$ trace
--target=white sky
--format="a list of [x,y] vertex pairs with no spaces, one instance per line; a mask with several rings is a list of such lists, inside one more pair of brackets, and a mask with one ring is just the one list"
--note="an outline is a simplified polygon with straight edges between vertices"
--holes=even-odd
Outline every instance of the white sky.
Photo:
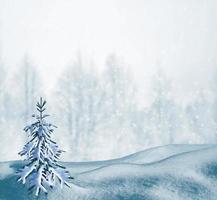
[[183,98],[189,95],[194,89],[196,81],[203,89],[209,85],[213,70],[217,63],[217,1],[213,0],[101,0],[18,0],[0,0],[0,41],[3,60],[6,65],[11,68],[19,66],[25,54],[28,54],[33,61],[37,66],[45,80],[46,86],[52,89],[57,79],[57,77],[66,65],[70,64],[78,51],[87,59],[94,59],[98,69],[103,68],[105,57],[110,53],[115,53],[123,58],[124,62],[128,63],[140,87],[146,87],[144,80],[152,74],[157,63],[159,63],[169,77],[174,81],[177,98]]

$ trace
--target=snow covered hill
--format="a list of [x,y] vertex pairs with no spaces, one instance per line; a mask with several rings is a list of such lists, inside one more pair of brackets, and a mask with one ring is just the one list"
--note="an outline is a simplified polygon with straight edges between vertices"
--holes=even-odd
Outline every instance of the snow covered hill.
[[[149,149],[118,159],[103,161],[75,163],[63,163],[69,169],[70,173],[74,178],[71,182],[71,188],[66,187],[62,190],[58,188],[50,192],[47,196],[41,195],[39,199],[65,199],[70,200],[83,199],[116,200],[120,199],[133,200],[139,200],[143,199],[148,200],[177,200],[187,199],[198,200],[217,200],[217,145],[168,145]],[[28,193],[26,187],[16,182],[16,178],[15,171],[24,164],[20,161],[4,162],[0,163],[0,200],[14,199],[18,200],[33,199],[37,199]]]

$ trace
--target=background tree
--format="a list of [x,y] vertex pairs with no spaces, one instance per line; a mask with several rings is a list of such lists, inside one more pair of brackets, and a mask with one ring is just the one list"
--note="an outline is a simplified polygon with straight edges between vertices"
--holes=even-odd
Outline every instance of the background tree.
[[0,123],[4,123],[4,122],[7,118],[8,117],[7,114],[7,108],[11,108],[7,106],[6,107],[7,102],[6,100],[10,101],[10,99],[9,99],[7,94],[8,94],[6,85],[7,75],[4,65],[1,59],[1,55],[0,58],[0,112],[1,114]]
[[[114,54],[112,54],[107,57],[104,70],[102,73],[100,85],[103,85],[103,89],[104,93],[103,101],[100,118],[102,119],[100,123],[97,128],[97,137],[94,142],[94,147],[105,146],[102,140],[106,138],[108,145],[106,145],[108,151],[115,153],[117,150],[116,146],[118,146],[119,155],[132,151],[132,146],[137,145],[137,138],[136,134],[133,129],[132,124],[132,118],[137,108],[137,100],[136,91],[134,83],[127,66],[119,57]],[[127,146],[124,144],[128,144]]]
[[[13,107],[16,112],[15,114],[14,114],[17,119],[18,115],[23,120],[22,123],[27,123],[28,121],[28,116],[30,116],[34,109],[34,101],[39,95],[43,90],[40,90],[38,86],[36,85],[42,84],[39,73],[38,72],[36,67],[27,55],[26,55],[23,60],[21,66],[17,70],[13,76],[13,78],[11,86],[12,87],[16,88],[15,92],[10,94],[13,100]],[[42,88],[44,87],[39,87]]]
[[99,85],[99,81],[97,75],[92,72],[88,65],[83,63],[80,56],[78,56],[75,62],[65,70],[60,79],[56,88],[55,94],[57,98],[55,99],[62,103],[61,104],[57,104],[56,108],[57,112],[61,113],[64,111],[65,115],[60,119],[63,123],[67,129],[68,134],[67,137],[70,138],[70,145],[71,153],[85,156],[88,150],[90,144],[89,140],[94,138],[94,133],[95,129],[101,118],[99,117],[102,104],[103,92],[102,94],[103,88]]
[[215,117],[213,117],[213,110],[215,114],[215,109],[212,108],[212,102],[207,98],[207,94],[206,96],[204,90],[200,89],[195,92],[195,95],[194,100],[189,103],[186,108],[186,116],[188,120],[188,126],[190,130],[189,138],[192,138],[190,139],[198,142],[196,143],[214,143],[212,142],[216,140],[216,135],[215,128],[216,126]]
[[177,106],[173,100],[171,96],[170,82],[169,81],[164,74],[161,69],[158,69],[158,70],[153,79],[153,85],[154,99],[150,107],[149,108],[148,117],[150,120],[147,126],[151,125],[151,131],[153,136],[153,140],[155,140],[156,144],[160,141],[164,144],[170,144],[174,143],[174,140],[176,136],[176,132],[180,129],[181,125],[178,112],[179,110]]
[[134,84],[130,75],[129,71],[127,70],[127,66],[123,63],[120,60],[115,54],[112,54],[107,57],[106,63],[106,67],[103,76],[104,74],[103,79],[105,82],[106,98],[106,108],[110,111],[105,111],[105,114],[109,115],[109,117],[113,115],[117,117],[121,118],[121,114],[123,116],[127,113],[131,112],[131,111],[135,105],[135,89]]

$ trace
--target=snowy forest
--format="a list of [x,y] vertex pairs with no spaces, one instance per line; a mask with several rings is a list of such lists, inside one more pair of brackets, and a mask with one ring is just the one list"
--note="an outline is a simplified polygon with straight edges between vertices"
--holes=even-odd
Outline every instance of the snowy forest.
[[[138,88],[130,70],[126,66],[122,59],[114,54],[110,54],[107,58],[102,72],[97,72],[94,68],[94,62],[87,62],[83,61],[82,56],[78,56],[72,63],[64,69],[52,90],[48,96],[44,88],[43,82],[37,70],[37,66],[33,65],[28,57],[24,58],[22,63],[18,70],[8,74],[6,69],[1,62],[0,86],[1,86],[0,106],[1,114],[0,121],[1,137],[0,144],[1,148],[0,155],[0,160],[9,160],[16,159],[18,151],[26,140],[26,136],[22,131],[25,124],[30,121],[36,102],[40,96],[46,97],[48,101],[48,110],[52,114],[52,118],[57,125],[58,129],[54,136],[62,147],[67,151],[64,156],[64,160],[70,159],[77,160],[108,159],[132,153],[152,146],[171,144],[197,144],[216,143],[217,139],[217,114],[215,108],[217,104],[217,83],[216,81],[217,73],[213,75],[209,89],[204,90],[198,86],[192,96],[191,100],[185,103],[175,100],[172,88],[174,85],[161,68],[157,65],[155,72],[149,81],[151,94],[148,98],[142,88]],[[13,148],[11,148],[10,141],[13,141]],[[147,99],[151,96],[151,100],[147,103]]]
[[0,161],[14,160],[19,159],[17,154],[28,139],[23,130],[24,125],[31,123],[31,118],[36,104],[40,97],[47,100],[47,110],[51,117],[51,121],[59,127],[54,135],[54,139],[66,152],[62,157],[64,161],[104,160],[116,158],[156,146],[170,144],[200,144],[217,143],[217,57],[216,16],[217,2],[213,0],[195,0],[189,1],[157,0],[153,1],[145,0],[132,1],[128,0],[111,0],[107,1],[95,0],[89,1],[85,0],[77,1],[60,0],[36,1],[26,0],[14,1],[0,0],[0,129]]

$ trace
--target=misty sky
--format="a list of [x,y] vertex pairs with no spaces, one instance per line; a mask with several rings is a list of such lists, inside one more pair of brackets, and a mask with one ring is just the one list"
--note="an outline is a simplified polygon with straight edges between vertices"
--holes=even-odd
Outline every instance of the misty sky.
[[[187,98],[195,88],[198,83],[200,88],[206,89],[211,82],[212,75],[217,64],[217,1],[212,0],[106,0],[28,0],[0,0],[0,36],[1,56],[5,65],[10,69],[19,67],[23,59],[24,55],[28,55],[40,71],[45,81],[47,88],[53,88],[58,76],[65,66],[70,65],[79,51],[83,58],[89,60],[94,60],[97,71],[103,68],[106,56],[111,53],[115,53],[127,64],[134,75],[139,87],[147,87],[145,82],[153,73],[159,65],[165,72],[170,79],[174,82],[176,95],[177,99]],[[52,76],[47,74],[52,72]]]

